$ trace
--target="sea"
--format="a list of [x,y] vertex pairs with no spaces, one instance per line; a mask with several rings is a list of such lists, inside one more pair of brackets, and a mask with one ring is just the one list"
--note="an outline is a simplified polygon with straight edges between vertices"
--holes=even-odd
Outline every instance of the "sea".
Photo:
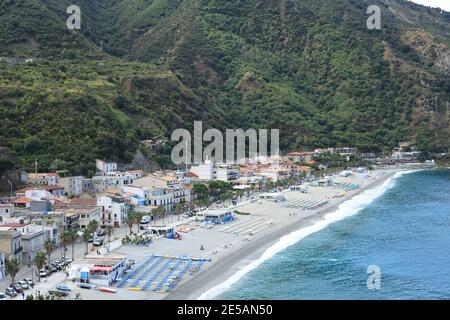
[[379,300],[416,299],[450,299],[450,170],[424,170],[398,173],[383,184],[366,191],[345,202],[334,212],[327,215],[324,220],[285,236],[265,252],[261,258],[242,269],[225,282],[203,294],[200,298],[223,299],[287,299],[302,300],[307,299],[320,300],[324,299]]

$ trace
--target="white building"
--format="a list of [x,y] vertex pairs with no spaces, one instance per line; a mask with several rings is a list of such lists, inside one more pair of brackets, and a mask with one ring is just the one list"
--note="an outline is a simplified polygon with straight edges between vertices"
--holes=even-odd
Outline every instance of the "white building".
[[80,176],[74,176],[72,177],[68,177],[60,178],[59,181],[59,185],[60,185],[64,187],[65,193],[67,196],[77,196],[82,194],[83,192],[83,185],[84,177]]
[[124,194],[130,201],[133,206],[162,206],[168,211],[173,211],[175,204],[175,197],[173,189],[165,189],[161,188],[157,189],[151,189],[143,187],[133,186],[126,186],[122,189],[124,190]]
[[197,175],[198,176],[200,180],[213,180],[214,178],[214,165],[212,161],[210,160],[205,160],[205,162],[206,163],[191,167],[190,171]]
[[34,225],[26,225],[17,229],[21,231],[22,237],[22,243],[23,247],[22,256],[22,261],[25,265],[33,263],[36,253],[40,251],[45,251],[44,246],[44,242],[46,238],[46,232],[44,231],[42,226]]
[[191,179],[188,178],[184,179],[184,175],[179,174],[172,176],[159,176],[151,175],[135,180],[133,185],[137,186],[144,187],[150,190],[155,189],[171,189],[173,192],[173,198],[174,204],[183,203],[189,203],[191,200],[191,188],[184,184]]
[[148,199],[149,200],[148,204],[152,206],[160,206],[164,207],[167,211],[173,211],[175,206],[175,200],[174,191],[171,189],[151,189],[153,190],[149,190]]
[[0,224],[2,221],[6,221],[6,220],[14,217],[15,209],[14,205],[12,204],[0,204]]
[[103,175],[117,171],[117,163],[115,162],[109,162],[102,160],[98,160],[97,158],[96,163],[96,168],[99,173]]
[[28,176],[28,182],[35,185],[43,185],[54,186],[58,185],[59,178],[60,178],[58,174],[56,173],[29,173]]
[[108,196],[103,196],[98,198],[97,199],[97,206],[102,207],[102,219],[105,223],[110,224],[116,227],[122,226],[125,222],[126,217],[128,213],[128,204],[124,201],[119,198],[115,198]]
[[214,179],[227,182],[231,182],[236,181],[239,177],[239,169],[233,166],[229,165],[217,165],[215,170],[214,171]]

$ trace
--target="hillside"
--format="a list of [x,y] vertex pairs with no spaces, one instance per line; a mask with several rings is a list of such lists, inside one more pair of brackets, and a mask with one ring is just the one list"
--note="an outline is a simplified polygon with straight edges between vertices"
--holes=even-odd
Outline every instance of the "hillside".
[[[203,120],[206,126],[221,128],[230,127],[280,128],[282,149],[353,145],[364,151],[384,151],[404,140],[413,140],[426,152],[447,152],[449,147],[450,55],[450,13],[398,0],[373,1],[347,0],[229,0],[124,0],[78,1],[82,11],[82,31],[70,31],[65,28],[65,8],[72,3],[65,0],[10,0],[0,2],[0,56],[36,57],[42,59],[32,64],[0,67],[0,142],[3,154],[0,167],[30,168],[37,157],[44,168],[51,169],[53,162],[81,173],[89,172],[92,159],[101,156],[128,163],[142,139],[170,134],[173,129],[180,127],[191,128],[193,120]],[[375,3],[382,7],[382,29],[370,31],[366,27],[366,8]]]

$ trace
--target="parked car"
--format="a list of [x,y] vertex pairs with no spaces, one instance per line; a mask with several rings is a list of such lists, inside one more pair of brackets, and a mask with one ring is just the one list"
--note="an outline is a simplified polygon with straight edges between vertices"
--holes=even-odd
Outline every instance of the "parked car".
[[103,239],[98,238],[96,239],[95,239],[93,244],[95,245],[93,246],[101,246],[103,243]]
[[151,217],[147,215],[143,216],[140,222],[140,224],[149,224],[151,220]]
[[17,282],[21,285],[22,289],[26,290],[29,289],[29,286],[27,282],[22,280],[23,281],[19,281]]
[[54,266],[52,265],[50,268],[51,272],[54,273],[58,272],[58,269]]
[[55,261],[56,262],[54,262],[51,264],[53,268],[54,267],[59,271],[61,271],[62,270],[64,266],[63,266],[59,263]]
[[40,273],[36,274],[42,278],[44,278],[48,276],[47,270],[43,268],[44,269],[39,270],[39,272]]
[[30,278],[24,278],[26,279],[22,279],[27,282],[29,286],[33,288],[35,284],[34,283],[32,279]]
[[106,230],[105,229],[101,229],[97,232],[97,236],[100,236],[101,237],[106,235]]
[[24,290],[21,285],[17,282],[13,284],[12,283],[12,288],[18,293],[22,293]]
[[11,297],[15,297],[17,296],[17,292],[15,291],[13,287],[8,287],[10,288],[6,288],[5,293],[6,295]]
[[5,293],[1,292],[0,293],[0,301],[5,300],[7,300],[7,297]]

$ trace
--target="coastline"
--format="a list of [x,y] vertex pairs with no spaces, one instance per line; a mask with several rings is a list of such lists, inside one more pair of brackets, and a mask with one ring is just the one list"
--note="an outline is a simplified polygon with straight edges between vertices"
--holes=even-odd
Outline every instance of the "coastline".
[[374,189],[387,181],[403,170],[387,171],[385,175],[369,183],[361,189],[351,192],[348,195],[308,216],[298,219],[295,223],[280,226],[275,228],[270,232],[250,242],[220,258],[198,274],[180,285],[174,292],[168,295],[163,299],[174,300],[180,300],[185,299],[192,300],[199,299],[207,291],[223,283],[229,279],[239,271],[260,258],[265,252],[269,248],[278,242],[282,238],[292,233],[313,225],[320,221],[323,221],[325,216],[338,210],[340,205],[350,200],[368,190]]

